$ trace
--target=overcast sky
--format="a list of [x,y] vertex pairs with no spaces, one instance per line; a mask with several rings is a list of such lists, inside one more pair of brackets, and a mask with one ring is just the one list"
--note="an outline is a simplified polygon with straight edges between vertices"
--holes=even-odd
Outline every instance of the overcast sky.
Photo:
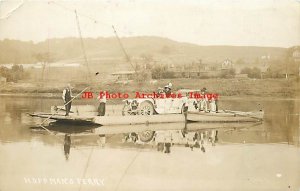
[[42,41],[48,38],[63,37],[78,37],[78,33],[74,10],[76,9],[79,14],[79,19],[83,37],[105,37],[114,35],[111,25],[115,26],[120,36],[157,36],[166,37],[177,41],[194,43],[201,45],[228,45],[289,47],[295,45],[300,45],[300,1],[293,0],[118,0],[99,0],[90,1],[84,0],[70,1],[33,1],[1,0],[0,5],[0,40],[7,38],[23,40]]

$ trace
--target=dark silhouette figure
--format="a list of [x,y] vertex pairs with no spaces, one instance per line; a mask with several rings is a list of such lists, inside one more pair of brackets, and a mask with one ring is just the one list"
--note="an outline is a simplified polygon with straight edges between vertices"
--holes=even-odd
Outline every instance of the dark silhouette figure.
[[64,152],[66,160],[70,159],[69,158],[70,151],[71,145],[71,138],[70,134],[65,134],[64,143]]
[[165,149],[164,153],[171,153],[171,143],[170,142],[166,142],[165,144],[164,142]]
[[204,146],[201,146],[201,150],[204,154],[205,153],[205,149]]
[[216,130],[215,138],[215,142],[218,142],[218,130]]

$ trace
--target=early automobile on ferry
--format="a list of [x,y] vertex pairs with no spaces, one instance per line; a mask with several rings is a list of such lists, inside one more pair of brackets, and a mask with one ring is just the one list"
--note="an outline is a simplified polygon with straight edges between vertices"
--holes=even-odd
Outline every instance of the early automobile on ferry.
[[187,105],[189,111],[197,111],[198,105],[199,100],[198,100],[194,98],[190,98],[191,93],[198,93],[201,91],[199,90],[195,90],[183,89],[179,90],[174,94],[177,96],[172,96],[168,97],[162,94],[164,94],[164,93],[160,88],[157,93],[164,96],[147,96],[146,98],[142,98],[128,99],[123,100],[124,104],[122,112],[122,115],[142,115],[165,114],[179,114],[183,112],[183,109],[185,105]]

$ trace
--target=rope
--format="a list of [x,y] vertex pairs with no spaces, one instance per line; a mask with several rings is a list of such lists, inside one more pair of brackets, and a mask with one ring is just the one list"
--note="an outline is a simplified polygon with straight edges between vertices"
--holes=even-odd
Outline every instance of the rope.
[[42,125],[39,126],[41,127],[48,132],[53,135],[56,135],[54,133]]
[[[84,14],[81,12],[79,12],[77,11],[78,16],[80,16],[90,20],[95,24],[101,24],[106,27],[111,29],[111,24],[105,23],[107,22],[99,21],[99,20],[92,17],[86,14]],[[69,8],[61,4],[54,1],[49,1],[48,4],[51,4],[56,5],[56,6],[66,10],[67,11],[74,12],[74,9]],[[125,34],[128,34],[128,31],[118,29],[118,31],[120,31]]]
[[76,9],[75,12],[77,24],[78,31],[80,39],[82,51],[83,51],[84,58],[88,73],[88,78],[90,81],[91,83],[90,70],[87,57],[86,54],[84,43],[82,37],[80,26],[79,20],[78,17]]
[[115,187],[115,191],[117,191],[119,188],[120,183],[121,183],[127,173],[129,169],[135,161],[137,157],[140,153],[141,152],[141,148],[140,147],[136,154],[132,160],[128,165],[125,170],[117,184],[116,189]]
[[[84,17],[92,21],[96,24],[100,23],[101,24],[109,28],[111,27],[111,25],[98,20],[94,18],[92,18],[92,17],[82,13],[77,12],[79,16]],[[48,4],[50,4],[50,3],[55,5],[59,7],[68,11],[73,12],[74,10],[63,5],[54,1],[49,1]]]
[[133,65],[131,60],[126,51],[120,39],[119,38],[114,26],[112,24],[112,28],[117,39],[122,50],[126,57],[126,59],[127,59],[134,70],[136,74],[136,69]]
[[[82,177],[82,180],[85,176],[87,171],[90,161],[94,148],[93,146],[90,152],[89,156],[87,160],[87,163],[86,163]],[[81,190],[82,186],[82,184],[80,184],[79,191]]]

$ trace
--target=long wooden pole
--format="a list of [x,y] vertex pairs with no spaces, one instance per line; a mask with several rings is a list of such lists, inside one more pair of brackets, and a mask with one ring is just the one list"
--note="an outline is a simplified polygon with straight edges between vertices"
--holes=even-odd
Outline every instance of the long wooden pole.
[[131,60],[124,47],[118,35],[114,26],[112,24],[112,28],[114,32],[120,46],[122,50],[126,57],[126,59],[127,59],[134,70],[136,73],[136,67],[134,67]]
[[90,87],[87,87],[85,88],[79,93],[75,96],[69,101],[66,103],[56,111],[56,113],[54,113],[47,118],[43,121],[42,122],[40,125],[41,127],[45,129],[46,128],[42,126],[45,122],[49,120],[49,119],[59,111],[65,107],[65,106],[71,102],[77,97],[82,94],[85,90],[89,88]]
[[77,12],[75,9],[75,12],[77,24],[78,31],[80,39],[81,45],[82,50],[83,52],[85,63],[85,64],[87,68],[88,73],[87,78],[88,79],[91,81],[90,70],[87,57],[85,48],[82,36],[80,25]]

